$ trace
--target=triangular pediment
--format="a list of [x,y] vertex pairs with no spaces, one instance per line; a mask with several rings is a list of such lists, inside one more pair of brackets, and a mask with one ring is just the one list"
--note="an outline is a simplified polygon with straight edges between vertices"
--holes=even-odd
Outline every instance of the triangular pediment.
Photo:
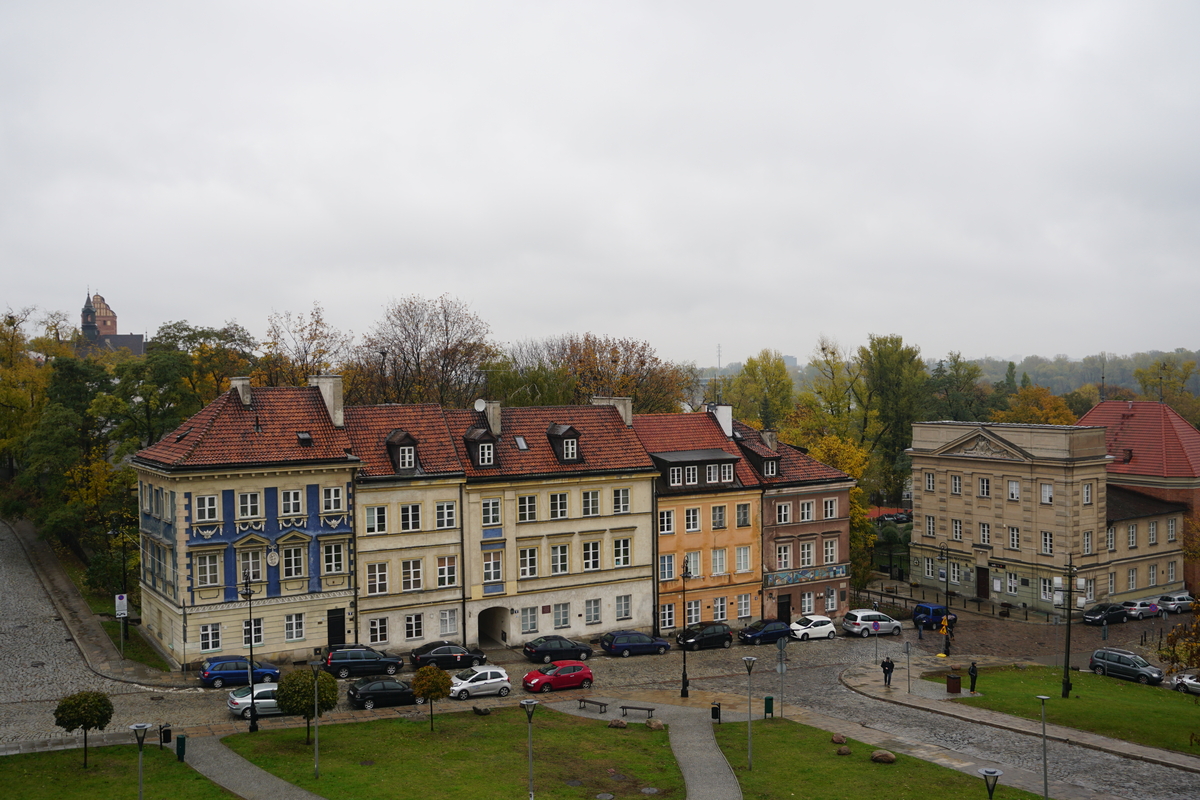
[[1033,461],[1032,456],[1023,449],[985,429],[976,429],[934,451],[934,455],[1024,462]]

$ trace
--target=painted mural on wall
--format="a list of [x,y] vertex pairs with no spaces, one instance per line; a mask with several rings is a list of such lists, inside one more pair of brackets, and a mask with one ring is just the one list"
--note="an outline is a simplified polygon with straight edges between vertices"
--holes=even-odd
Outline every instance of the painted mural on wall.
[[768,587],[791,585],[823,580],[839,578],[844,578],[848,575],[847,564],[785,571],[768,574],[765,581]]

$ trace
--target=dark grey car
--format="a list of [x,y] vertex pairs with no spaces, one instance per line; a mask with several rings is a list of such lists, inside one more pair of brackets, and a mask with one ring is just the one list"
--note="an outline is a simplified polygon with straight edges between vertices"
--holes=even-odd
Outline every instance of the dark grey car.
[[1089,662],[1089,667],[1096,675],[1109,675],[1137,681],[1143,684],[1160,684],[1164,677],[1164,671],[1151,665],[1142,657],[1130,651],[1116,648],[1101,648],[1093,653]]

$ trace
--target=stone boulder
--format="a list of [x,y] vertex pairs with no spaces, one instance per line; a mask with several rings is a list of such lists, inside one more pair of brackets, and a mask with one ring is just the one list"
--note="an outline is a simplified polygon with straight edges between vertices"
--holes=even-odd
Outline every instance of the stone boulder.
[[836,753],[843,756],[850,755],[852,750],[846,745],[842,745],[837,749]]
[[897,757],[892,753],[885,750],[877,750],[872,753],[871,758],[872,761],[880,763],[895,763]]
[[649,718],[645,724],[648,729],[654,731],[659,731],[664,730],[665,726],[661,720],[653,718]]
[[614,719],[609,722],[607,727],[612,728],[616,728],[623,729],[627,727],[627,723],[621,719]]
[[835,744],[843,744],[847,741],[845,736],[841,734],[834,734],[831,739],[831,742]]

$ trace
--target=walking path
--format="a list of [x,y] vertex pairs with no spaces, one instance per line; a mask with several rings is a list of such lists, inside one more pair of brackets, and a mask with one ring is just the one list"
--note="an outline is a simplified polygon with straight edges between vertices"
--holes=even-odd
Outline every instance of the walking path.
[[[607,700],[613,710],[621,704],[654,705],[655,717],[667,724],[671,745],[687,784],[687,800],[740,800],[742,795],[735,775],[716,743],[710,713],[714,701],[722,704],[723,721],[745,722],[746,696],[694,690],[687,699],[670,690],[632,690],[607,698],[594,691],[558,693],[546,705],[560,711],[594,719],[612,719],[614,712],[605,715],[577,709],[576,696]],[[12,526],[89,668],[97,674],[117,681],[162,687],[193,687],[195,682],[123,660],[45,542],[40,541],[27,525]],[[881,670],[873,663],[848,667],[840,676],[843,686],[875,699],[1034,736],[1041,736],[1041,723],[950,702],[944,686],[919,679],[920,675],[977,660],[981,668],[1012,663],[1012,659],[974,657],[942,659],[923,653],[912,658],[911,690],[907,665],[898,662],[891,687],[884,686]],[[194,727],[174,731],[188,736],[186,761],[195,769],[245,800],[318,800],[322,798],[270,775],[229,750],[219,738],[244,729],[232,720],[225,724]],[[897,736],[798,707],[780,704],[775,715],[855,739],[870,746],[909,755],[975,776],[979,768],[1003,769],[1002,783],[1036,793],[1042,792],[1042,774],[982,760],[936,745]],[[1200,758],[1142,746],[1060,726],[1047,725],[1046,738],[1200,774]],[[0,744],[0,755],[82,746],[81,736]],[[1050,795],[1061,800],[1127,800],[1062,782],[1051,782]],[[395,709],[334,713],[322,717],[322,725],[355,722],[396,715]],[[90,745],[133,743],[132,732],[90,734]],[[304,725],[302,720],[276,718],[259,721],[263,729]],[[511,696],[478,705],[511,706],[519,699]],[[762,698],[755,719],[761,719]],[[630,716],[626,722],[643,724]]]

